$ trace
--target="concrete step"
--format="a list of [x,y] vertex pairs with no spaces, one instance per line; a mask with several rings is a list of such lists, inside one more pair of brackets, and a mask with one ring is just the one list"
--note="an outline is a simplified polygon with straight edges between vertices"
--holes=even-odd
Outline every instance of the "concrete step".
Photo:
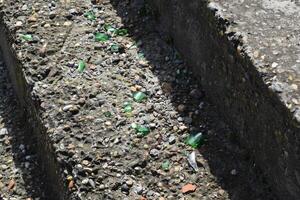
[[157,0],[149,2],[154,6],[160,25],[160,29],[170,36],[173,40],[175,45],[199,79],[207,92],[209,97],[217,106],[227,123],[237,131],[237,137],[243,146],[247,147],[255,157],[257,162],[267,175],[281,199],[299,199],[300,191],[299,129],[300,113],[299,105],[300,63],[300,30],[299,26],[300,14],[300,6],[298,1],[261,0],[247,1],[238,1],[234,0],[224,1],[213,0],[208,2],[198,0],[184,1],[168,0],[164,1]]

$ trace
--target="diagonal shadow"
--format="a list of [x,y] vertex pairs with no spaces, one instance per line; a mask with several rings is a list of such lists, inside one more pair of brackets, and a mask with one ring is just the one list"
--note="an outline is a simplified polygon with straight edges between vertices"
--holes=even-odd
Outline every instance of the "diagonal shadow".
[[[9,170],[16,170],[10,173],[11,177],[3,177],[9,180],[14,180],[15,185],[12,191],[7,190],[7,182],[5,188],[2,190],[7,194],[1,194],[3,195],[0,199],[8,196],[13,199],[21,196],[30,199],[44,199],[45,195],[42,191],[43,185],[43,177],[42,172],[39,168],[38,161],[35,150],[36,139],[32,137],[30,129],[26,123],[26,119],[23,112],[18,106],[12,85],[8,77],[8,73],[5,65],[1,60],[1,51],[0,54],[0,117],[1,123],[7,131],[7,135],[1,136],[1,145],[7,144],[2,147],[6,149],[6,155],[13,155],[13,164],[14,168]],[[5,164],[5,159],[0,162]]]
[[[256,166],[252,157],[248,155],[246,151],[238,146],[234,140],[233,135],[228,127],[220,120],[214,107],[208,103],[199,84],[199,77],[193,77],[193,75],[183,63],[175,49],[173,48],[171,39],[158,32],[156,24],[143,0],[110,0],[119,17],[121,17],[123,24],[129,29],[130,35],[138,45],[139,51],[152,68],[154,73],[158,78],[161,84],[162,88],[166,87],[166,82],[173,89],[169,95],[173,105],[176,109],[179,105],[185,108],[181,115],[182,119],[187,119],[191,118],[191,112],[198,113],[192,116],[193,122],[186,122],[186,125],[191,127],[190,130],[202,131],[206,134],[207,140],[206,144],[198,150],[208,162],[208,167],[216,178],[220,186],[228,192],[230,199],[234,200],[273,199],[277,199],[272,193],[261,171]],[[208,124],[208,127],[203,127],[203,124]]]

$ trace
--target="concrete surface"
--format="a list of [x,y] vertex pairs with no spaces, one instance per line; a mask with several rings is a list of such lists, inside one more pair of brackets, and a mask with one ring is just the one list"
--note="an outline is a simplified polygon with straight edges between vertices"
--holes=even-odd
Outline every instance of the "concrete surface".
[[[252,183],[257,184],[245,175],[250,170],[244,170],[243,156],[236,156],[231,152],[236,149],[226,142],[227,134],[218,134],[200,121],[199,100],[197,81],[201,82],[207,95],[236,133],[231,137],[238,138],[242,146],[247,147],[264,173],[281,199],[298,199],[300,194],[299,103],[299,26],[299,2],[280,1],[212,1],[208,4],[204,1],[154,0],[161,31],[171,36],[176,46],[198,78],[196,82],[186,71],[181,61],[176,58],[175,50],[166,46],[155,34],[148,36],[154,26],[140,26],[148,23],[147,17],[141,19],[139,15],[129,18],[126,6],[135,1],[45,1],[41,0],[21,1],[6,0],[1,2],[0,45],[20,102],[28,117],[27,121],[32,127],[32,132],[40,141],[37,147],[41,158],[41,170],[47,172],[45,178],[50,199],[124,199],[129,194],[131,199],[143,197],[192,198],[199,199],[203,193],[205,198],[234,199],[244,199],[261,196],[267,193],[260,188],[249,189]],[[183,144],[188,132],[204,126],[211,143],[205,147],[212,151],[198,153],[202,165],[200,172],[194,173],[189,167],[182,151],[192,151]],[[96,31],[104,31],[104,23],[112,23],[116,28],[131,27],[132,35],[123,37],[111,36],[111,41],[96,44],[94,36]],[[145,104],[134,103],[136,112],[130,117],[125,116],[122,107],[135,89],[148,93],[149,99]],[[129,124],[136,122],[147,123],[153,122],[151,136],[144,139],[137,138]],[[179,191],[185,180],[195,182],[201,192],[186,197]],[[164,158],[172,160],[175,168],[164,173],[160,168]],[[76,68],[79,60],[87,61],[88,67],[84,73],[79,73]],[[84,14],[91,10],[95,11],[97,23],[88,20]],[[110,45],[118,43],[124,52],[111,52]],[[30,42],[21,39],[22,33],[34,36]],[[183,80],[194,83],[186,87],[177,78],[184,75]],[[170,145],[167,138],[175,135],[179,140]],[[224,191],[220,179],[225,179],[228,191]],[[237,181],[229,174],[233,169],[233,175],[246,179]],[[192,90],[197,99],[188,100]],[[103,117],[106,112],[111,111],[112,117]],[[240,174],[236,168],[243,165]],[[220,171],[224,171],[225,175],[217,175]],[[166,156],[157,157],[157,152]],[[215,152],[226,152],[219,156]],[[117,4],[116,9],[110,4]],[[166,176],[168,181],[165,188]]]
[[269,178],[281,199],[300,199],[300,148],[299,123],[300,49],[299,43],[300,31],[299,23],[300,19],[300,1],[258,0],[251,1],[237,0],[221,1],[213,0],[208,2],[197,0],[185,1],[173,0],[163,1],[157,0],[152,2],[155,8],[161,31],[172,36],[175,45],[198,76],[210,98],[218,107],[224,118],[237,132],[236,136],[243,146],[247,147]]

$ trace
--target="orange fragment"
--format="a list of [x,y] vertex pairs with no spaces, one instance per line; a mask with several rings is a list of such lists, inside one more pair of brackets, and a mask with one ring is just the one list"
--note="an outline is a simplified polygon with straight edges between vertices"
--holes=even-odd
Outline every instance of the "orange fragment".
[[68,185],[69,191],[70,189],[71,191],[74,186],[74,182],[75,181],[71,180]]
[[190,193],[195,191],[197,187],[198,186],[196,186],[192,184],[188,184],[184,186],[183,186],[181,190],[181,192],[185,194],[186,193]]
[[10,180],[9,184],[8,185],[8,190],[12,190],[15,186],[15,181],[14,180]]

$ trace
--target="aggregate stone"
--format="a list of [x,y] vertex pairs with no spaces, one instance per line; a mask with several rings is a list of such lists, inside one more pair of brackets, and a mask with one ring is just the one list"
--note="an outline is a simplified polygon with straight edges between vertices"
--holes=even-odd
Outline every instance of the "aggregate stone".
[[150,155],[154,157],[157,157],[159,155],[160,151],[156,149],[151,149],[150,151]]
[[6,128],[1,128],[0,131],[0,136],[2,136],[2,137],[8,134],[8,132]]

